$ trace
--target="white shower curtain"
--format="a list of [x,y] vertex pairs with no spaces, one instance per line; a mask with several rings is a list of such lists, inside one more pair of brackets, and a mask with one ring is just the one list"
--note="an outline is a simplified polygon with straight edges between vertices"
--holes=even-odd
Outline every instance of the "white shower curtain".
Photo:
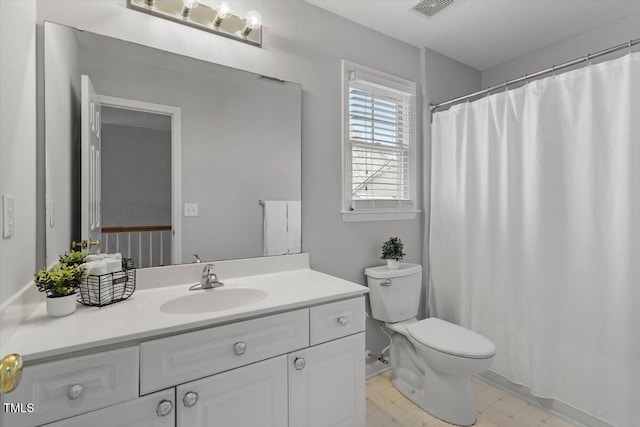
[[526,385],[535,396],[555,399],[618,427],[640,426],[640,53],[547,78],[433,115],[432,131],[432,188],[430,234],[430,315],[463,325],[485,335],[497,345],[497,352],[492,370],[518,384]]

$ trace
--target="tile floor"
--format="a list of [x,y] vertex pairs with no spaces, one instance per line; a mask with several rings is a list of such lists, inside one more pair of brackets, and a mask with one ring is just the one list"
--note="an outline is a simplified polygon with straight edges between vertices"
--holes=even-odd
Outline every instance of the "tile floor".
[[[482,427],[576,427],[572,423],[546,412],[507,392],[491,385],[477,378],[473,378],[475,393],[476,393],[478,414],[475,426]],[[388,371],[368,380],[366,384],[367,427],[449,427],[452,425],[433,417],[420,409],[396,390],[390,380],[392,372]]]

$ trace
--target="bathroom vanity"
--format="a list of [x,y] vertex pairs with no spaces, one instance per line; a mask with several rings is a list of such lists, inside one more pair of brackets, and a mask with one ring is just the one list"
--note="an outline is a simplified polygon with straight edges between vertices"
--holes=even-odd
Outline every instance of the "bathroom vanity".
[[[365,426],[365,315],[364,298],[367,288],[309,269],[307,254],[221,262],[215,264],[224,287],[210,290],[188,291],[189,286],[199,279],[194,273],[205,264],[146,269],[139,277],[140,288],[129,300],[103,308],[82,307],[73,315],[58,319],[47,318],[41,306],[3,347],[22,354],[25,364],[21,383],[15,391],[2,397],[2,403],[33,403],[35,411],[31,413],[4,413],[1,425],[8,427],[54,426],[59,427],[175,426],[184,427],[214,426],[237,427]],[[195,301],[219,298],[220,304],[204,304]],[[245,300],[241,289],[250,289],[253,296]],[[256,292],[265,294],[256,301]],[[187,309],[193,303],[194,313]]]

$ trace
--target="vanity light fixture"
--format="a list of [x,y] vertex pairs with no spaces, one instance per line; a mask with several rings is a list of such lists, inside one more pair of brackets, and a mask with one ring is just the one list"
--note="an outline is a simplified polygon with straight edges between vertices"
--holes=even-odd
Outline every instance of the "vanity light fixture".
[[199,29],[259,47],[262,47],[262,18],[258,12],[251,11],[243,18],[235,14],[230,3],[222,2],[215,7],[205,4],[208,0],[127,0],[128,8]]

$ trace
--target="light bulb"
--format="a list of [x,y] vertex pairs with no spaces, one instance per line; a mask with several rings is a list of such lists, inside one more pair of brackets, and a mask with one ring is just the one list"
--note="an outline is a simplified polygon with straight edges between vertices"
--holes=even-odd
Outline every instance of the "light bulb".
[[262,17],[258,12],[254,11],[250,11],[245,18],[246,24],[245,28],[242,32],[242,36],[246,37],[252,30],[260,28],[262,25]]
[[215,26],[219,26],[221,24],[222,20],[230,17],[233,13],[233,11],[231,7],[228,3],[224,2],[220,4],[220,5],[217,9],[217,14],[214,23]]
[[183,3],[182,16],[186,18],[190,15],[192,9],[198,6],[200,2],[199,0],[183,0]]
[[252,30],[260,28],[262,25],[262,18],[260,14],[258,12],[254,11],[249,11],[245,19],[247,27],[251,29]]

